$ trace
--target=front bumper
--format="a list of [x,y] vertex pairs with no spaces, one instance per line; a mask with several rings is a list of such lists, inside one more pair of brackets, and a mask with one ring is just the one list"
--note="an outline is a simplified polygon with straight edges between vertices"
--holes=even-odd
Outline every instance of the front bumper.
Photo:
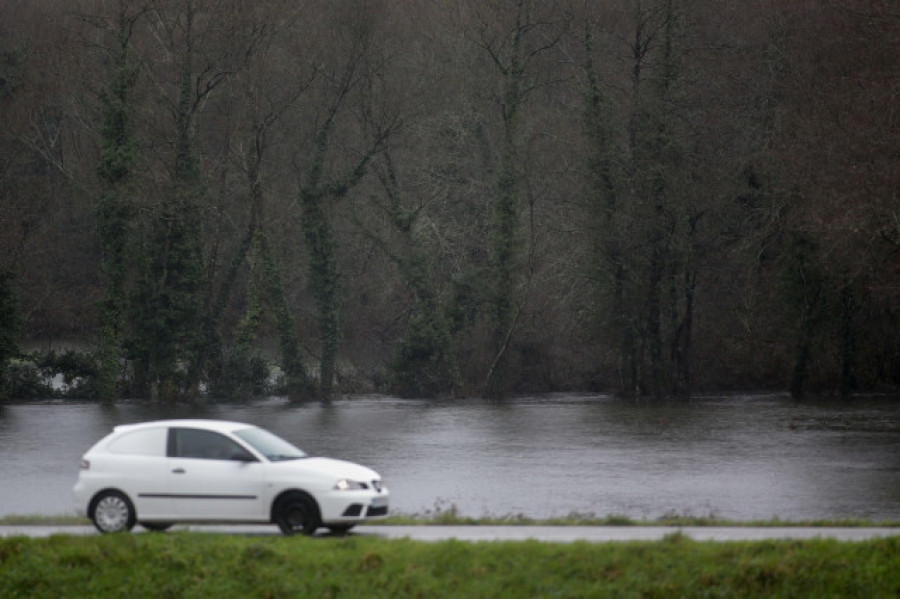
[[346,524],[357,523],[373,519],[383,518],[388,515],[390,502],[390,492],[384,487],[379,493],[371,490],[355,491],[332,491],[320,500],[320,509],[323,524]]

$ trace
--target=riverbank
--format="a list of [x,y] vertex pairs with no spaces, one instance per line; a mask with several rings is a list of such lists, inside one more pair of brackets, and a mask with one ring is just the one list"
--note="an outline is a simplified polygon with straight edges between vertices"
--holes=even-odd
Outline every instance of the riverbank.
[[[366,523],[370,526],[514,526],[544,527],[548,526],[567,527],[701,527],[786,528],[900,528],[900,521],[876,521],[865,519],[845,519],[786,521],[775,519],[742,522],[717,518],[685,515],[681,516],[674,515],[652,520],[638,520],[620,515],[610,515],[603,517],[573,515],[563,518],[534,519],[519,515],[502,517],[471,517],[460,515],[454,509],[427,516],[415,514],[401,514]],[[52,516],[36,515],[12,515],[0,516],[0,526],[92,526],[89,519],[70,515],[60,515]]]
[[823,596],[860,597],[896,596],[900,589],[900,537],[846,543],[831,540],[777,541],[728,543],[695,542],[677,533],[655,542],[600,543],[486,542],[388,540],[364,536],[300,538],[241,536],[178,532],[166,534],[91,536],[60,535],[41,539],[18,537],[0,539],[0,596],[58,597],[62,588],[70,596],[273,597],[278,596],[381,597],[423,596],[434,597],[586,597],[597,596],[646,597],[771,596],[800,597]]

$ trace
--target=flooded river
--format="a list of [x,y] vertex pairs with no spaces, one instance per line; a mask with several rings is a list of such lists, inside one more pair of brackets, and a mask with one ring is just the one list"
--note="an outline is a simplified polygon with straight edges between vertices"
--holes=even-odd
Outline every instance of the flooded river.
[[278,397],[252,403],[193,406],[157,406],[128,401],[111,406],[66,402],[0,405],[0,514],[71,514],[71,494],[81,454],[117,424],[172,417],[218,418],[252,422],[280,434],[311,454],[338,457],[365,464],[379,470],[392,490],[394,512],[426,514],[453,509],[466,516],[524,516],[540,518],[573,514],[653,519],[666,515],[712,516],[742,520],[778,518],[789,520],[860,518],[900,520],[900,402],[896,398],[857,400],[853,403],[795,402],[782,394],[698,398],[688,402],[630,402],[597,395],[553,395],[496,402],[479,400],[425,401],[376,396],[351,397],[326,403],[292,404]]

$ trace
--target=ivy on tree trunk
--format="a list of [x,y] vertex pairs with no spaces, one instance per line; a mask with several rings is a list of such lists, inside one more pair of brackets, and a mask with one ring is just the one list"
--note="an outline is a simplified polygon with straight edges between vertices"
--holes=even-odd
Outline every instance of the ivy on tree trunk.
[[106,279],[106,292],[99,305],[100,321],[100,339],[98,379],[98,397],[107,402],[119,396],[119,382],[122,375],[122,348],[126,332],[128,303],[127,286],[130,259],[133,212],[131,193],[132,172],[138,155],[133,130],[133,108],[131,94],[138,77],[138,69],[130,60],[130,40],[132,28],[142,12],[129,16],[122,5],[118,17],[116,38],[114,70],[109,86],[100,93],[102,109],[101,154],[96,173],[102,185],[101,195],[95,207],[97,232],[101,250],[101,269]]

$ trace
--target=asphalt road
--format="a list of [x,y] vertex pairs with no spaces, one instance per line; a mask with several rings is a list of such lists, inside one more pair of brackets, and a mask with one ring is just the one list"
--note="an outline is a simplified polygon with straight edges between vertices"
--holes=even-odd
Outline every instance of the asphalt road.
[[[900,535],[900,528],[857,527],[713,527],[630,526],[431,526],[360,526],[351,531],[350,536],[369,536],[385,538],[407,538],[424,541],[438,541],[452,539],[474,542],[483,541],[510,541],[537,540],[547,542],[577,542],[655,541],[671,534],[680,533],[697,541],[721,541],[796,540],[818,538],[832,538],[841,541],[858,541]],[[99,534],[92,526],[0,526],[0,537],[17,536],[44,537],[58,534],[81,535]],[[223,534],[260,535],[280,535],[276,526],[190,525],[174,527],[170,530],[185,530]],[[327,537],[327,532],[321,532],[316,536]],[[144,532],[138,525],[134,532]]]

